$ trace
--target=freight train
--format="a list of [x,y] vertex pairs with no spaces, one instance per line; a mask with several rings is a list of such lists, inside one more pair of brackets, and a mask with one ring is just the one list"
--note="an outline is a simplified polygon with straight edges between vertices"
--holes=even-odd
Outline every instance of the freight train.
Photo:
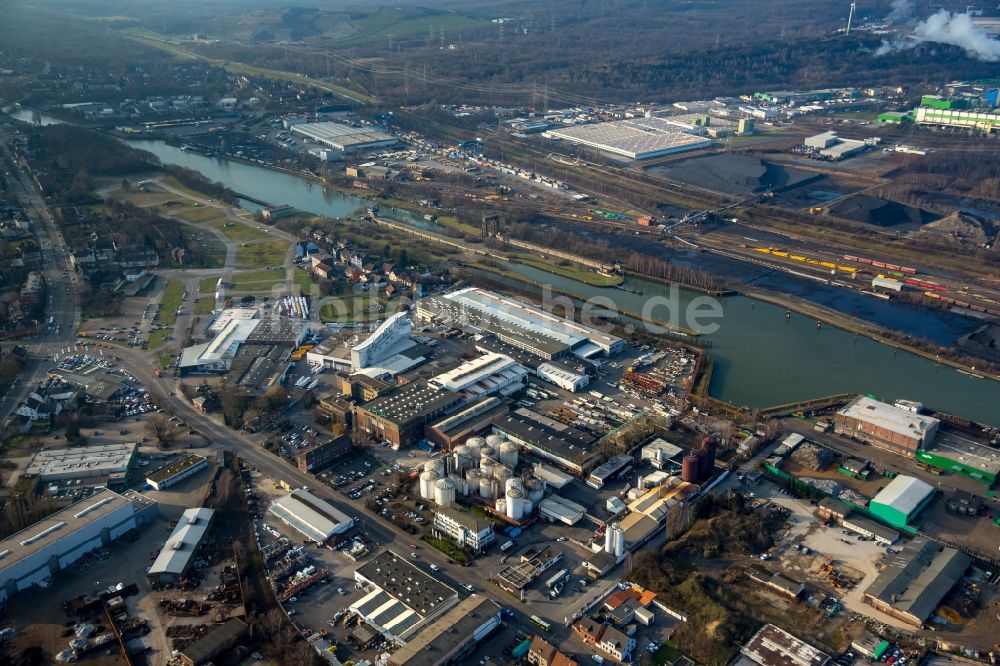
[[924,291],[923,295],[928,298],[951,305],[996,316],[1000,316],[1000,309],[991,308],[978,304],[955,299],[935,291]]
[[901,274],[894,277],[902,277],[902,275],[912,275],[918,272],[916,268],[898,265],[868,258],[845,254],[843,257],[844,260],[872,266],[878,268],[886,269],[891,274],[894,272]]
[[800,262],[810,265],[842,272],[854,277],[857,273],[859,269],[855,267],[834,263],[836,262],[818,260],[804,255],[794,254],[777,248],[769,247],[753,247],[754,251],[764,254]]

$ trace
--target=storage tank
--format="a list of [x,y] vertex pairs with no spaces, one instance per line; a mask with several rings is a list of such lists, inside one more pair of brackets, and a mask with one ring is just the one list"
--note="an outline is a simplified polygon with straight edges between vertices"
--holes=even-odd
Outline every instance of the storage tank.
[[483,437],[475,436],[467,439],[464,444],[470,447],[474,446],[480,448],[485,445],[486,441]]
[[512,468],[516,467],[518,463],[518,449],[517,445],[509,441],[505,441],[499,445],[499,454],[501,462],[502,462]]
[[426,470],[419,476],[419,483],[420,495],[423,499],[430,500],[434,500],[434,483],[442,477],[434,470]]
[[533,513],[534,509],[535,503],[530,500],[529,498],[525,498],[523,505],[523,516],[529,516]]
[[499,498],[496,500],[495,507],[496,511],[505,515],[506,515],[506,500],[503,498]]
[[545,484],[540,480],[532,477],[525,485],[527,497],[530,501],[536,505],[540,503],[544,497]]
[[624,553],[624,533],[619,522],[615,522],[608,526],[605,537],[605,551],[614,556],[616,559],[621,557]]
[[698,455],[694,454],[689,454],[683,458],[681,474],[682,480],[691,483],[698,483],[700,479],[700,459]]
[[612,526],[608,525],[605,532],[604,550],[608,553],[613,553],[613,533]]
[[505,441],[503,436],[496,434],[490,434],[485,439],[485,443],[491,447],[495,449],[504,441]]
[[437,471],[439,463],[437,459],[432,460],[428,460],[424,462],[423,467],[423,471]]
[[434,500],[437,505],[441,507],[449,507],[454,504],[456,495],[456,484],[454,480],[450,478],[445,478],[434,481]]
[[496,490],[496,482],[493,478],[486,476],[480,476],[480,495],[485,499],[490,500],[495,498],[497,493]]
[[506,516],[514,520],[522,520],[524,513],[524,496],[522,491],[515,487],[510,489],[506,493]]
[[518,477],[511,477],[506,479],[505,484],[505,493],[515,489],[523,494],[524,488],[522,480]]
[[506,489],[506,482],[510,477],[509,469],[502,465],[497,464],[493,466],[493,475],[500,485],[500,487]]
[[483,476],[486,477],[493,478],[494,474],[494,465],[490,459],[486,458],[487,459],[481,459],[481,463],[479,469]]
[[460,445],[452,451],[453,463],[453,468],[456,473],[460,473],[471,466],[471,460],[469,456],[469,451],[468,447],[464,445]]
[[701,480],[706,480],[710,478],[714,470],[714,463],[716,451],[716,440],[714,436],[707,436],[703,439],[699,457],[700,461],[699,476]]
[[493,446],[485,445],[480,448],[480,458],[487,458],[491,459],[495,461],[499,461],[496,450]]

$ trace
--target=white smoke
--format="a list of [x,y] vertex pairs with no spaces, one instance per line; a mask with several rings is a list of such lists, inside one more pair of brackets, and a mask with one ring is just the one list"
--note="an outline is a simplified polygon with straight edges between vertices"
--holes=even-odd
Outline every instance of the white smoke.
[[[922,43],[936,43],[957,46],[963,49],[969,56],[982,61],[992,62],[1000,61],[1000,40],[992,38],[979,26],[973,22],[968,13],[955,14],[943,9],[917,25],[911,39],[907,40],[884,41],[876,51],[875,55],[884,55],[914,47]],[[894,12],[897,4],[893,3]]]
[[894,22],[909,18],[913,14],[914,4],[913,0],[893,0],[891,3],[891,11],[885,20]]

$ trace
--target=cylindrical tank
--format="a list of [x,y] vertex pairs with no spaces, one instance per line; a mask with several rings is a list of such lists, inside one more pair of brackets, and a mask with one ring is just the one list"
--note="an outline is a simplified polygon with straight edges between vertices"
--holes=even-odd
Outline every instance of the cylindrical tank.
[[471,438],[464,443],[469,452],[470,462],[473,465],[478,465],[480,458],[482,445],[477,441],[472,441],[480,438]]
[[487,444],[480,448],[480,456],[490,458],[494,460],[498,460],[496,448]]
[[496,434],[490,434],[485,439],[485,443],[491,447],[495,449],[504,441],[504,437],[500,435]]
[[430,500],[434,500],[434,483],[441,478],[437,471],[433,470],[427,470],[422,472],[419,478],[419,482],[420,494],[423,499]]
[[435,481],[434,486],[434,500],[437,505],[443,507],[449,507],[454,504],[456,496],[456,484],[454,480],[450,478],[445,478]]
[[427,460],[423,465],[423,471],[437,471],[439,463],[437,459]]
[[485,499],[489,500],[496,497],[496,481],[490,477],[484,476],[480,476],[480,495]]
[[460,445],[454,449],[452,453],[454,464],[453,468],[456,473],[460,473],[469,468],[471,464],[468,447],[464,445]]
[[465,441],[465,445],[470,447],[474,446],[480,448],[485,445],[486,440],[481,437],[475,436],[469,438]]
[[523,516],[529,516],[533,513],[534,509],[535,503],[530,500],[529,498],[525,498],[523,504]]
[[496,500],[495,507],[496,511],[505,515],[506,515],[506,500],[503,498],[499,498]]
[[532,477],[526,484],[526,490],[528,499],[537,506],[544,498],[544,491],[545,487],[543,481]]
[[491,460],[487,458],[488,459],[481,459],[480,471],[484,477],[493,478],[494,474],[494,468],[493,464]]
[[624,553],[624,532],[619,523],[615,522],[612,526],[612,534],[613,532],[612,544],[613,550],[610,552],[617,558],[621,557]]
[[505,482],[505,492],[509,492],[512,490],[517,490],[523,494],[524,488],[522,480],[518,477],[509,477]]
[[516,467],[518,463],[518,449],[517,445],[509,441],[505,441],[499,445],[499,455],[502,462],[512,468]]
[[689,454],[683,458],[681,474],[682,480],[691,483],[697,483],[700,479],[700,457],[694,454]]
[[513,520],[522,520],[524,513],[524,499],[523,492],[517,488],[511,488],[506,493],[506,515]]
[[605,541],[604,548],[605,552],[609,553],[613,553],[613,540],[614,538],[612,526],[608,525],[605,532]]
[[506,482],[510,476],[509,470],[504,466],[499,464],[493,465],[493,475],[500,485],[500,487],[506,489]]

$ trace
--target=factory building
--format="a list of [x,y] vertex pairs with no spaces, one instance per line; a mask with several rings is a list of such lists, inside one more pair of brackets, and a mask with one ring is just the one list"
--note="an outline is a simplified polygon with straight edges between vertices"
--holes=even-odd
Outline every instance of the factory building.
[[481,520],[471,514],[454,508],[444,507],[436,510],[433,522],[433,528],[438,534],[456,542],[460,546],[469,548],[479,553],[495,541],[495,537],[492,522]]
[[541,363],[536,369],[535,373],[539,378],[567,391],[576,392],[581,390],[589,385],[589,376],[584,372],[573,371],[554,363]]
[[930,540],[919,538],[911,541],[898,552],[890,556],[887,565],[864,592],[864,601],[879,610],[916,627],[921,627],[933,614],[942,600],[959,581],[972,563],[971,557],[953,548],[943,547]]
[[824,666],[831,661],[830,655],[805,642],[773,624],[766,624],[741,648],[738,657],[732,662],[732,666]]
[[937,433],[940,421],[935,418],[915,413],[862,395],[853,399],[834,416],[835,432],[899,454],[913,456],[918,449],[929,449]]
[[215,512],[211,509],[202,507],[185,510],[151,566],[147,574],[153,584],[177,584],[187,575],[194,561],[194,555],[210,527]]
[[350,605],[349,610],[358,615],[390,641],[405,646],[410,640],[419,639],[418,633],[458,604],[458,592],[389,550],[385,550],[355,570],[355,580],[366,589],[364,596]]
[[298,449],[296,453],[296,465],[301,471],[306,472],[318,471],[332,464],[336,461],[348,457],[354,450],[354,445],[350,436],[346,435],[302,449]]
[[461,405],[463,397],[450,391],[432,388],[422,381],[415,381],[397,389],[389,394],[355,408],[355,423],[358,430],[388,442],[396,449],[414,444],[423,438],[426,425],[441,416],[449,413]]
[[936,492],[932,486],[917,478],[901,475],[892,479],[869,503],[869,511],[875,516],[895,527],[904,528],[913,521],[934,499]]
[[676,464],[684,450],[676,445],[672,444],[661,438],[657,438],[641,448],[641,460],[650,462],[651,465],[657,469],[662,469]]
[[363,341],[350,349],[351,368],[354,373],[363,369],[375,366],[393,365],[392,359],[416,343],[411,339],[412,325],[406,312],[400,312],[387,319],[381,324]]
[[577,475],[581,475],[588,472],[596,465],[597,459],[596,453],[592,450],[595,438],[589,434],[533,411],[523,408],[519,408],[507,414],[495,417],[492,424],[493,433],[497,434]]
[[948,127],[979,130],[989,135],[1000,130],[1000,113],[992,111],[979,111],[956,109],[940,109],[921,106],[915,109],[914,120],[918,125],[929,126]]
[[317,497],[305,489],[295,489],[285,496],[272,501],[269,511],[288,525],[294,528],[309,540],[322,544],[335,535],[345,533],[353,527],[353,519],[337,509],[325,500]]
[[17,593],[38,586],[45,586],[48,578],[93,550],[106,546],[123,535],[155,517],[157,510],[155,502],[137,493],[131,492],[120,494],[101,488],[91,495],[0,541],[0,603]]
[[314,142],[330,147],[345,154],[394,146],[398,143],[398,139],[388,134],[370,129],[356,127],[334,122],[317,122],[311,123],[296,124],[290,128],[291,133],[296,134]]
[[209,464],[205,457],[195,454],[190,454],[175,462],[169,464],[146,478],[146,483],[159,492],[164,490],[203,470],[208,468]]
[[454,369],[436,376],[428,380],[428,386],[441,390],[451,391],[462,396],[464,402],[470,402],[480,398],[498,394],[508,397],[524,388],[528,371],[508,356],[495,353],[486,353],[481,356],[464,362]]
[[698,486],[682,480],[675,476],[669,476],[666,482],[647,491],[628,504],[628,508],[632,514],[642,514],[654,520],[658,523],[670,523],[669,536],[686,527],[689,519],[689,501],[699,490]]
[[611,458],[592,471],[587,480],[587,485],[597,489],[602,488],[606,482],[612,479],[630,469],[634,461],[630,455],[624,454],[620,454]]
[[426,435],[430,441],[447,449],[453,448],[464,443],[471,437],[475,436],[491,427],[492,419],[499,415],[507,413],[509,406],[509,402],[498,397],[487,397],[477,401],[450,415],[434,423],[427,428]]
[[463,663],[463,658],[475,649],[476,645],[501,625],[501,607],[488,598],[474,593],[426,627],[402,648],[393,653],[388,660],[388,666],[444,666],[448,664]]
[[571,526],[580,521],[585,516],[586,511],[585,507],[557,495],[552,495],[542,500],[538,507],[539,516],[554,522],[559,522]]
[[552,129],[545,132],[544,137],[567,141],[573,144],[590,147],[615,157],[638,161],[688,151],[711,147],[711,140],[684,132],[661,118],[637,118],[624,120]]
[[124,487],[127,483],[127,475],[131,469],[137,443],[122,443],[68,448],[44,449],[38,452],[29,464],[25,475],[38,477],[41,482],[51,484],[79,480],[84,483],[118,485]]
[[535,463],[533,469],[535,477],[545,482],[546,486],[559,490],[571,482],[574,478],[549,465],[542,463]]
[[[208,342],[190,346],[183,349],[178,367],[182,375],[196,373],[202,374],[207,373],[224,372],[230,369],[232,361],[240,347],[261,322],[259,318],[250,319],[230,318],[215,334],[212,340]],[[208,331],[213,332],[211,327]]]
[[988,488],[993,486],[1000,475],[1000,454],[996,449],[974,441],[966,437],[956,438],[946,434],[937,437],[932,445],[917,450],[916,457],[918,464],[925,464],[938,469],[968,477],[982,483]]
[[625,343],[621,338],[552,314],[519,301],[477,288],[467,288],[446,295],[421,300],[417,306],[417,314],[422,322],[472,329],[496,338],[505,343],[546,360],[551,360],[570,354],[584,358],[588,358],[603,353],[611,355],[624,351]]

